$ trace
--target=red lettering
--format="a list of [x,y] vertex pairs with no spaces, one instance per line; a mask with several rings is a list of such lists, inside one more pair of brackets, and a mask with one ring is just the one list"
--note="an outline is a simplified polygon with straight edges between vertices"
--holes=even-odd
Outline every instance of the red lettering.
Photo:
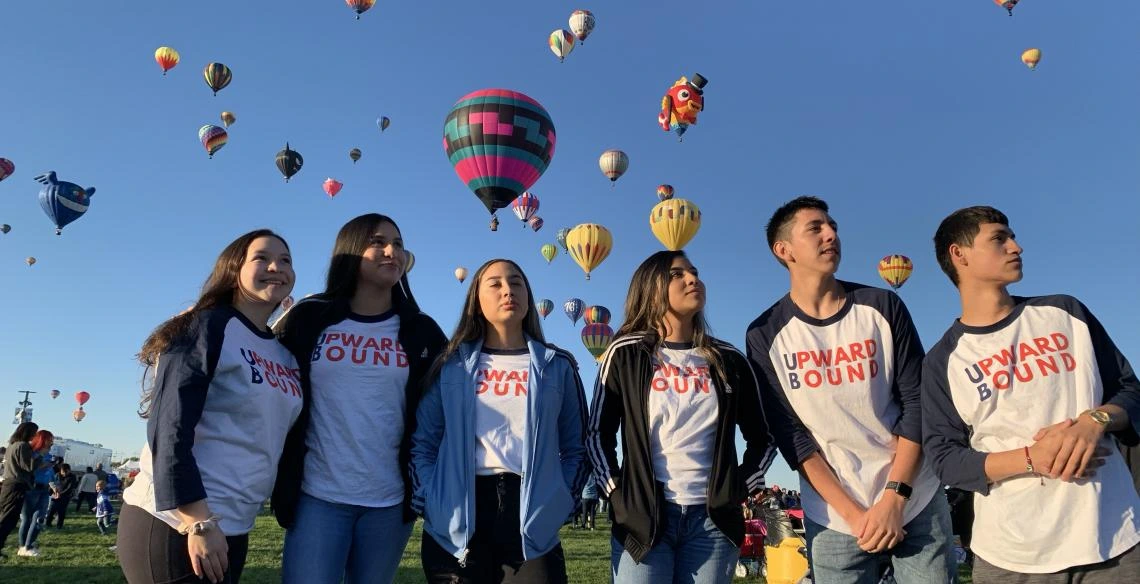
[[333,362],[337,362],[343,359],[345,355],[345,352],[343,348],[336,346],[329,346],[326,352],[326,357],[329,361]]
[[871,339],[867,339],[865,343],[867,350],[867,359],[871,359],[876,355],[877,351],[877,343]]
[[366,362],[367,354],[367,350],[363,349],[359,349],[353,348],[351,356],[352,362],[356,364],[363,364]]
[[668,391],[669,387],[668,380],[662,377],[657,377],[655,376],[652,381],[651,387],[655,391],[663,392]]
[[694,392],[703,393],[707,394],[710,393],[710,380],[706,377],[701,377],[694,380]]
[[1033,373],[1029,363],[1024,363],[1021,365],[1014,368],[1014,375],[1019,382],[1026,383],[1033,379]]
[[1058,352],[1063,351],[1069,347],[1069,342],[1066,336],[1062,333],[1057,332],[1050,335],[1055,345]]
[[[828,383],[835,386],[842,385],[843,379],[842,370],[839,368],[835,368],[831,369],[826,369]],[[852,367],[849,364],[848,367]],[[834,372],[834,376],[832,375]]]
[[1019,344],[1018,360],[1023,361],[1030,356],[1038,356],[1040,355],[1029,343],[1023,342]]
[[1076,366],[1075,358],[1071,354],[1067,353],[1061,353],[1062,363],[1064,364],[1066,372],[1070,372],[1075,370]]
[[480,382],[477,387],[477,392],[476,390],[477,395],[485,393],[488,389],[488,384],[484,382]]
[[1012,346],[1008,349],[1003,349],[1000,353],[993,356],[995,360],[1003,366],[1008,366],[1012,363],[1014,358],[1013,353],[1013,348]]
[[1041,353],[1053,352],[1055,350],[1050,346],[1050,341],[1048,337],[1039,337],[1034,339],[1035,344]]
[[1054,373],[1060,373],[1059,368],[1055,357],[1051,356],[1047,359],[1037,359],[1036,363],[1042,376],[1045,377],[1049,375],[1047,370],[1051,370]]
[[494,385],[494,391],[495,395],[502,396],[506,395],[508,393],[509,385],[510,384],[496,383]]
[[993,384],[996,389],[1009,389],[1011,385],[1012,377],[1008,371],[998,371],[993,376]]
[[380,341],[380,345],[381,349],[386,351],[390,351],[394,350],[393,346],[393,342],[391,338],[384,337]]
[[819,350],[810,352],[816,367],[825,366],[830,365],[831,354],[831,350]]
[[485,378],[491,381],[503,381],[505,377],[506,373],[504,370],[488,369],[483,372]]
[[[865,372],[862,363],[847,366],[847,375],[853,383],[857,378],[860,382],[865,380]],[[871,361],[872,365],[874,365],[874,361]]]
[[406,368],[409,366],[409,362],[406,353],[402,352],[396,353],[397,357],[397,367]]
[[978,364],[982,370],[984,375],[990,375],[990,367],[993,362],[993,358],[983,358]]
[[822,376],[819,371],[811,370],[804,373],[804,381],[806,385],[813,388],[817,388],[821,385],[822,381]]
[[364,344],[364,349],[381,350],[379,345],[374,337],[369,337]]
[[864,356],[862,344],[858,343],[852,343],[849,346],[849,350],[853,361],[854,360],[861,360],[867,358]]
[[872,359],[869,363],[870,376],[872,379],[876,377],[879,370],[878,362]]
[[807,362],[810,357],[810,353],[806,351],[801,351],[796,353],[798,364],[798,368],[803,368]]
[[843,362],[851,362],[852,360],[845,350],[841,347],[835,349],[834,363],[837,365]]
[[385,352],[375,351],[373,354],[373,365],[380,365],[389,366],[390,360],[390,353]]
[[342,345],[347,347],[348,346],[359,348],[364,337],[350,334],[346,334],[342,336]]

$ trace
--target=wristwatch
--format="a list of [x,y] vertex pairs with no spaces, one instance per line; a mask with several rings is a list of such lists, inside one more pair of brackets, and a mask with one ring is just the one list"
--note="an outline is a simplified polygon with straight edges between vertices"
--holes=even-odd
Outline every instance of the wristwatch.
[[909,500],[912,494],[913,490],[911,486],[903,482],[897,481],[890,481],[885,485],[885,490],[893,491],[897,493],[905,499]]
[[1103,427],[1107,427],[1112,421],[1111,415],[1106,411],[1098,409],[1090,409],[1082,413],[1084,414],[1088,414],[1092,420]]

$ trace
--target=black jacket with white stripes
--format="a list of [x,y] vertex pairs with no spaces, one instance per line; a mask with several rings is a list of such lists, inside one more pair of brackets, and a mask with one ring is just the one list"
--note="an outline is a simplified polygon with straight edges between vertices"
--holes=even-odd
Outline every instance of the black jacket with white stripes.
[[[652,460],[648,405],[655,356],[659,342],[656,333],[625,335],[613,341],[603,357],[592,400],[587,439],[587,447],[598,487],[609,498],[613,535],[639,563],[660,539],[664,529],[665,514],[660,511],[665,504],[663,484],[655,478]],[[739,547],[744,537],[744,523],[741,504],[749,494],[764,488],[764,476],[776,453],[762,409],[757,378],[743,354],[730,344],[714,339],[713,345],[724,367],[725,379],[714,368],[711,372],[718,399],[718,415],[713,460],[709,475],[707,505],[708,514],[720,531]],[[746,443],[743,462],[738,464],[735,439],[737,425]],[[617,462],[618,427],[621,426],[622,465]]]

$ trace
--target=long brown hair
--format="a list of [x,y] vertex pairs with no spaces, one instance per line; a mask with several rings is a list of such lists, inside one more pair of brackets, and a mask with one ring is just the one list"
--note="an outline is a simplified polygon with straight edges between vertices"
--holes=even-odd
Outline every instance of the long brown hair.
[[[357,290],[363,253],[370,247],[372,237],[382,223],[389,223],[402,235],[396,222],[388,216],[376,213],[369,213],[354,218],[343,225],[337,234],[332,255],[326,277],[326,288],[318,297],[346,308]],[[392,290],[392,307],[402,314],[409,310],[418,312],[419,308],[411,292],[406,270]]]
[[144,389],[140,402],[139,415],[144,418],[149,415],[153,399],[154,386],[146,383],[148,372],[156,366],[160,355],[166,352],[177,343],[184,341],[190,325],[200,312],[224,306],[233,306],[238,292],[240,271],[245,261],[249,246],[259,237],[273,237],[281,241],[288,251],[288,244],[281,236],[268,229],[258,229],[240,236],[225,247],[219,255],[211,273],[204,283],[198,299],[190,308],[159,325],[145,340],[136,358],[145,366],[143,382]]
[[19,442],[29,442],[35,435],[39,428],[38,424],[31,422],[24,422],[19,424],[9,439],[8,444],[13,444]]
[[513,267],[522,278],[527,294],[527,313],[522,323],[523,332],[532,339],[541,343],[546,343],[530,283],[520,266],[513,261],[506,259],[492,259],[480,266],[474,275],[468,289],[459,322],[445,349],[438,357],[425,381],[427,387],[433,383],[443,365],[457,350],[462,343],[484,338],[487,330],[487,322],[484,316],[479,299],[479,287],[486,271],[496,263],[505,263]]
[[[669,308],[669,290],[670,274],[673,262],[677,258],[689,259],[683,251],[664,251],[655,252],[640,264],[632,276],[624,308],[624,322],[614,336],[613,342],[629,334],[650,334],[654,339],[655,351],[663,347],[663,338],[660,332],[666,328],[665,318]],[[702,309],[693,316],[693,344],[722,379],[726,379],[722,359],[713,344],[715,339],[711,334]]]

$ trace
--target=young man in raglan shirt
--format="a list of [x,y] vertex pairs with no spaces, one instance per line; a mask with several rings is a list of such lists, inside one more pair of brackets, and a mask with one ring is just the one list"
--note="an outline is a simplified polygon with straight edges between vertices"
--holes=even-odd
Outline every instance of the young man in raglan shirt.
[[801,474],[801,498],[815,583],[877,583],[881,555],[890,556],[898,583],[944,584],[955,576],[949,508],[936,476],[921,455],[920,375],[923,350],[909,313],[897,294],[888,291],[835,279],[842,251],[835,221],[829,216],[827,203],[815,197],[798,197],[778,209],[767,224],[769,248],[790,273],[791,291],[753,322],[747,332],[748,355],[755,368],[764,372],[768,383],[762,385],[767,422],[787,463]]
[[939,265],[956,286],[961,298],[961,315],[925,359],[923,406],[925,452],[941,479],[949,485],[976,493],[972,549],[975,554],[973,582],[1094,583],[1130,584],[1140,581],[1140,499],[1112,435],[1133,446],[1140,437],[1140,381],[1101,325],[1081,302],[1070,296],[1014,297],[1006,287],[1022,279],[1022,249],[1016,242],[1007,217],[992,207],[971,207],[954,212],[942,221],[933,239]]

